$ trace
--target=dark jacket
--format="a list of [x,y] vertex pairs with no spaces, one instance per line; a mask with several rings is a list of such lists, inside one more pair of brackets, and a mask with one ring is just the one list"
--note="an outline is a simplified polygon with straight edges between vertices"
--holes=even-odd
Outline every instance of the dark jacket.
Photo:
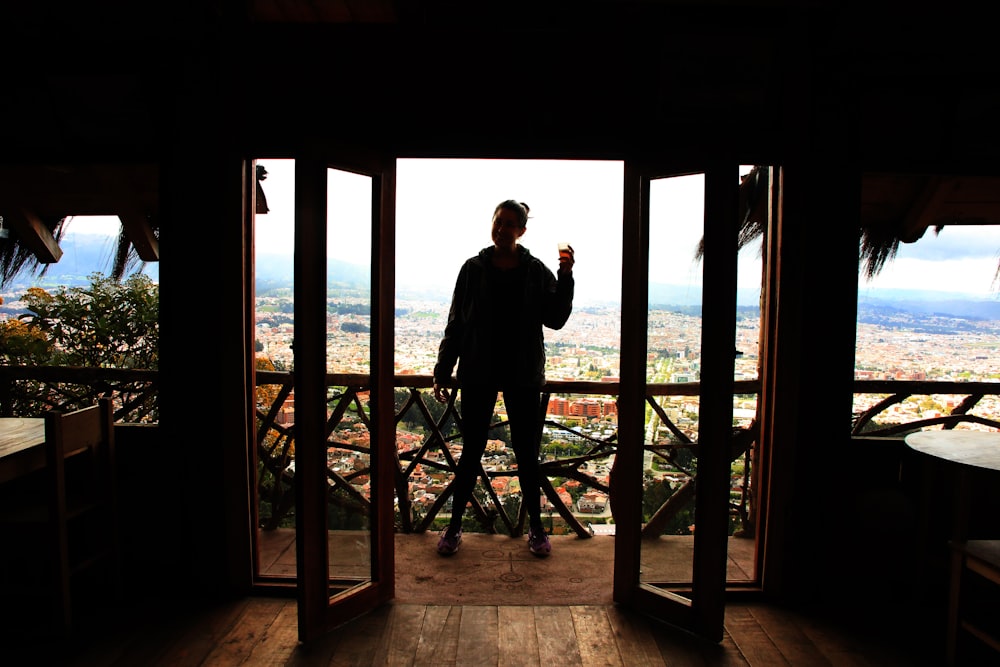
[[[434,379],[439,385],[449,378],[458,360],[457,378],[460,385],[499,385],[509,380],[520,386],[541,386],[544,382],[545,356],[543,326],[561,330],[571,313],[575,282],[571,274],[557,277],[523,246],[518,246],[519,266],[525,269],[523,294],[519,296],[511,294],[508,303],[491,302],[488,278],[491,271],[497,271],[490,262],[495,248],[491,246],[484,249],[464,263],[457,278],[444,335],[439,347],[438,359],[434,369]],[[506,311],[517,323],[517,340],[505,349],[488,349],[493,341],[492,322],[495,316],[504,317]],[[512,357],[506,353],[511,349],[519,351]],[[510,308],[518,308],[516,313],[511,313]]]

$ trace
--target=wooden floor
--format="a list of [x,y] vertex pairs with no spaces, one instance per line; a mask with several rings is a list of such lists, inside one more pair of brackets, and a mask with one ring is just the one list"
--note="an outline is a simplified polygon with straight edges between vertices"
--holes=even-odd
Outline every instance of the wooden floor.
[[12,655],[5,646],[3,665],[129,666],[220,665],[409,665],[438,667],[452,665],[568,666],[613,665],[757,665],[761,666],[868,665],[881,667],[942,664],[937,652],[926,647],[926,636],[914,627],[906,640],[878,639],[859,628],[846,631],[840,622],[762,604],[738,604],[727,607],[725,636],[721,644],[706,643],[633,612],[611,605],[529,606],[390,604],[348,623],[308,647],[297,644],[296,603],[292,600],[254,597],[209,605],[154,604],[107,621],[101,630],[77,646],[34,645]]
[[[213,603],[159,597],[84,618],[85,628],[76,640],[63,644],[15,636],[3,638],[0,665],[134,666],[297,665],[497,665],[554,667],[604,665],[760,665],[916,666],[944,664],[943,610],[927,610],[901,600],[890,609],[874,609],[862,599],[847,613],[820,606],[804,611],[764,603],[730,602],[726,609],[724,639],[719,643],[705,642],[610,601],[612,540],[556,538],[550,559],[516,558],[526,547],[517,539],[469,535],[459,554],[443,560],[434,553],[435,535],[406,536],[397,540],[397,597],[393,602],[344,625],[309,646],[298,645],[297,603],[291,598],[253,597]],[[745,544],[729,549],[735,563],[746,561]],[[494,564],[496,553],[504,553],[502,573]],[[580,586],[606,593],[582,595]],[[510,567],[520,576],[511,584]],[[507,585],[497,586],[498,575]],[[731,566],[731,575],[743,572]]]

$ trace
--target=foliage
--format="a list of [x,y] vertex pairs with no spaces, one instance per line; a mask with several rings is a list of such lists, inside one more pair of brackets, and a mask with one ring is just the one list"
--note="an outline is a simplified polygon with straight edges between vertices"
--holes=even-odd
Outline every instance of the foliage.
[[[4,358],[10,363],[76,366],[104,368],[133,368],[156,370],[158,365],[159,321],[159,287],[146,275],[136,273],[120,284],[99,273],[93,273],[89,287],[61,287],[53,294],[39,288],[29,288],[22,300],[29,311],[18,318],[33,335],[45,337],[51,344],[47,360],[38,358],[38,350],[33,348],[34,358]],[[2,341],[0,349],[11,350]]]
[[[281,390],[281,386],[276,384],[258,384],[255,390],[256,408],[266,413],[269,411],[276,400]],[[268,357],[259,356],[255,358],[255,368],[259,371],[274,371],[275,367],[272,361]]]
[[[53,366],[156,370],[158,365],[159,321],[159,289],[148,276],[137,274],[120,283],[99,273],[89,275],[91,283],[88,287],[60,287],[53,294],[40,288],[29,288],[21,300],[27,310],[15,319],[0,322],[0,363],[12,366]],[[118,404],[124,407],[127,421],[144,422],[157,421],[156,397],[144,381],[118,383],[112,387],[106,383],[76,384],[68,382],[26,380],[13,383],[6,409],[17,415],[36,415],[49,408],[62,409],[89,404],[101,394],[114,390]]]
[[[667,480],[654,480],[648,477],[644,480],[643,507],[643,521],[647,522],[666,500],[673,495],[676,491]],[[689,501],[666,524],[661,534],[672,535],[686,535],[690,534],[689,526],[694,524],[694,501]]]
[[34,365],[42,365],[53,355],[53,343],[44,332],[36,328],[32,328],[20,319],[13,319],[0,322],[0,361],[5,364]]

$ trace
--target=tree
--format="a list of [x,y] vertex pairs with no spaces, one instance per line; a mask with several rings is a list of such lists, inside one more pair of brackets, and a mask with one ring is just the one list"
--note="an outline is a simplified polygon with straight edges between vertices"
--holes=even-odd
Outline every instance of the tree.
[[[159,316],[159,299],[158,288],[147,275],[134,274],[120,284],[98,272],[90,275],[90,287],[60,287],[53,295],[38,287],[29,288],[22,300],[30,311],[17,317],[33,334],[42,333],[52,345],[47,365],[58,365],[109,368],[135,368],[156,370],[158,366]],[[25,363],[23,359],[9,358],[10,363]]]
[[[147,276],[138,273],[120,283],[99,273],[89,275],[91,283],[88,287],[60,287],[52,294],[40,288],[29,288],[21,300],[27,310],[15,319],[0,322],[0,362],[14,366],[59,366],[156,370],[158,366],[159,312],[158,286]],[[68,408],[90,404],[110,387],[90,384],[77,385],[67,382],[27,380],[16,382],[12,388],[10,408],[15,415],[35,415],[48,408]],[[157,421],[156,398],[145,381],[117,383],[113,389],[132,421]]]
[[4,364],[15,365],[43,365],[51,358],[53,349],[52,341],[39,329],[30,327],[20,319],[0,321],[0,359]]

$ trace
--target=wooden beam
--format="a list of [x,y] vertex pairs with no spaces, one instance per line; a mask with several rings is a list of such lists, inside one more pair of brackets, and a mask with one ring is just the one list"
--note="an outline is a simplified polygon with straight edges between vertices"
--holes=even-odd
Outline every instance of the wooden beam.
[[908,244],[920,239],[928,227],[955,225],[981,225],[1000,224],[1000,180],[990,177],[948,177],[934,176],[929,178],[912,201],[903,222],[899,238]]
[[138,211],[125,213],[121,212],[118,216],[122,223],[124,233],[135,249],[140,259],[145,262],[152,262],[159,261],[158,240],[155,236],[146,216]]
[[906,213],[899,234],[900,240],[906,243],[913,243],[922,237],[935,218],[937,209],[944,200],[947,193],[942,177],[933,176],[928,178],[924,185],[917,194]]
[[7,212],[5,220],[13,230],[17,232],[18,242],[28,248],[33,252],[40,263],[47,264],[58,262],[62,255],[62,251],[51,232],[37,215],[33,212],[24,208],[19,207]]

